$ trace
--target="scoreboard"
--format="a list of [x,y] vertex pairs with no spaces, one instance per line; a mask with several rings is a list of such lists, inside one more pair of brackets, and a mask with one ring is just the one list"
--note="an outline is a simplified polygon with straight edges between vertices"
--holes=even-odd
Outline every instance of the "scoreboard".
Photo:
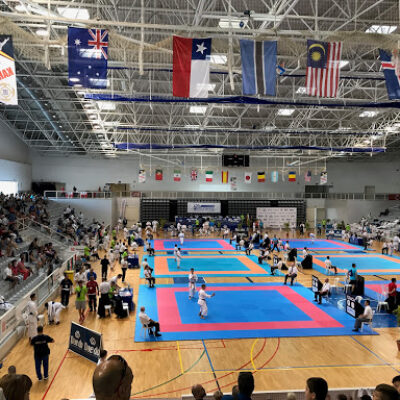
[[249,167],[249,155],[238,155],[236,154],[228,155],[227,154],[222,156],[222,161],[223,167]]

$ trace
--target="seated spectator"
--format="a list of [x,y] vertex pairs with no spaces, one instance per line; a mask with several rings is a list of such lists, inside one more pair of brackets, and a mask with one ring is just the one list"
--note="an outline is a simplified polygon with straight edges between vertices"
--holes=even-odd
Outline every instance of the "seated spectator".
[[394,387],[395,387],[399,394],[400,394],[400,375],[395,376],[392,380],[392,383]]
[[287,395],[286,399],[289,400],[296,400],[296,396],[295,393],[291,392],[289,393],[287,393]]
[[250,400],[252,394],[254,390],[254,378],[251,372],[240,372],[238,378],[238,383],[239,393],[238,397],[242,400]]
[[326,278],[324,283],[321,289],[318,291],[314,293],[315,297],[314,301],[317,301],[317,296],[319,299],[319,304],[323,303],[322,302],[322,297],[328,297],[330,293],[330,289],[329,278]]
[[206,395],[206,394],[205,390],[203,386],[199,384],[195,384],[197,385],[193,385],[191,389],[193,396],[195,400],[203,400]]
[[144,269],[144,273],[145,279],[149,282],[149,286],[150,288],[154,287],[155,282],[155,278],[152,275],[153,269],[151,268],[147,265]]
[[308,379],[307,379],[306,383],[305,396],[305,400],[326,400],[326,399],[328,392],[328,385],[326,381],[322,378],[316,377],[312,377]]
[[96,400],[130,400],[132,382],[134,377],[131,369],[124,358],[119,355],[113,355],[97,366],[94,372],[92,381],[94,393]]
[[12,286],[13,289],[15,286],[19,281],[19,280],[18,276],[15,276],[12,269],[11,268],[11,262],[5,269],[5,276],[4,280],[7,281],[11,282]]
[[29,400],[29,393],[32,386],[32,382],[30,378],[26,375],[11,374],[13,375],[7,375],[5,379],[0,381],[0,386],[3,391],[4,395],[7,400]]
[[[159,322],[152,320],[145,312],[145,307],[141,307],[139,315],[139,319],[142,325],[145,326],[145,324],[148,328],[149,335],[161,336],[162,335],[158,332],[160,331],[160,327]],[[150,328],[155,328],[155,332]]]
[[399,394],[395,387],[391,386],[387,384],[381,384],[377,385],[373,393],[373,400],[398,400],[399,398]]
[[223,393],[222,392],[218,390],[219,391],[215,391],[213,394],[213,396],[214,400],[222,400],[223,396]]

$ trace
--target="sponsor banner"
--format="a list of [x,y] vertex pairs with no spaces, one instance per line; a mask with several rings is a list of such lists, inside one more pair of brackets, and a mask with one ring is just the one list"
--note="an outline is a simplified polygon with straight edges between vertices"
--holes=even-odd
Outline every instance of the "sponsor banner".
[[289,228],[295,228],[297,221],[297,208],[293,207],[256,207],[256,215],[257,219],[262,221],[265,227],[284,228],[286,223],[289,223]]
[[81,325],[72,322],[71,327],[69,341],[69,345],[68,349],[93,362],[97,363],[100,355],[100,351],[102,347],[102,338],[101,334],[95,331],[89,329]]
[[187,212],[190,213],[206,213],[204,214],[211,213],[220,213],[221,211],[221,203],[219,202],[215,203],[189,202],[187,204]]

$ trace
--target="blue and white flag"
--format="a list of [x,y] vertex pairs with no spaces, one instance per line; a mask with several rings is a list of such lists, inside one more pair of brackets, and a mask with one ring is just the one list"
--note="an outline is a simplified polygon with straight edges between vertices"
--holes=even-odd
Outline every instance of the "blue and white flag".
[[107,85],[108,42],[108,30],[79,28],[68,27],[68,57],[69,79],[69,85],[74,86],[81,86],[87,88],[105,89]]
[[400,99],[400,83],[399,76],[396,72],[396,66],[392,59],[392,54],[381,49],[379,49],[380,58],[382,67],[384,74],[389,100]]
[[265,95],[276,96],[277,56],[277,41],[266,41],[262,42],[250,40],[240,40],[242,71],[242,86],[244,95],[252,95],[261,94]]
[[279,172],[277,171],[272,171],[271,174],[271,180],[273,183],[277,183],[279,178]]

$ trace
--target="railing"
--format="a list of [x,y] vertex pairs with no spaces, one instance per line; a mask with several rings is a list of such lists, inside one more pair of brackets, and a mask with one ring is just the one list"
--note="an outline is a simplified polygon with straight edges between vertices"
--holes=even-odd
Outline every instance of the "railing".
[[24,295],[21,299],[2,315],[0,317],[0,359],[2,359],[9,349],[11,345],[5,345],[13,336],[15,340],[19,336],[24,328],[24,321],[22,315],[26,307],[32,293],[36,293],[38,309],[50,298],[55,294],[59,287],[59,283],[64,271],[68,266],[75,254],[73,254],[65,260],[60,267],[55,270],[49,276],[43,275],[43,281],[37,284]]
[[373,194],[357,193],[321,193],[289,192],[197,192],[175,191],[146,191],[140,192],[136,191],[118,192],[105,192],[87,191],[83,192],[45,191],[44,195],[46,198],[57,199],[107,199],[125,197],[135,197],[157,199],[217,199],[221,200],[236,199],[260,199],[271,200],[280,199],[284,200],[299,199],[325,199],[348,200],[372,200],[376,201],[389,200],[393,200],[395,195],[384,193]]

